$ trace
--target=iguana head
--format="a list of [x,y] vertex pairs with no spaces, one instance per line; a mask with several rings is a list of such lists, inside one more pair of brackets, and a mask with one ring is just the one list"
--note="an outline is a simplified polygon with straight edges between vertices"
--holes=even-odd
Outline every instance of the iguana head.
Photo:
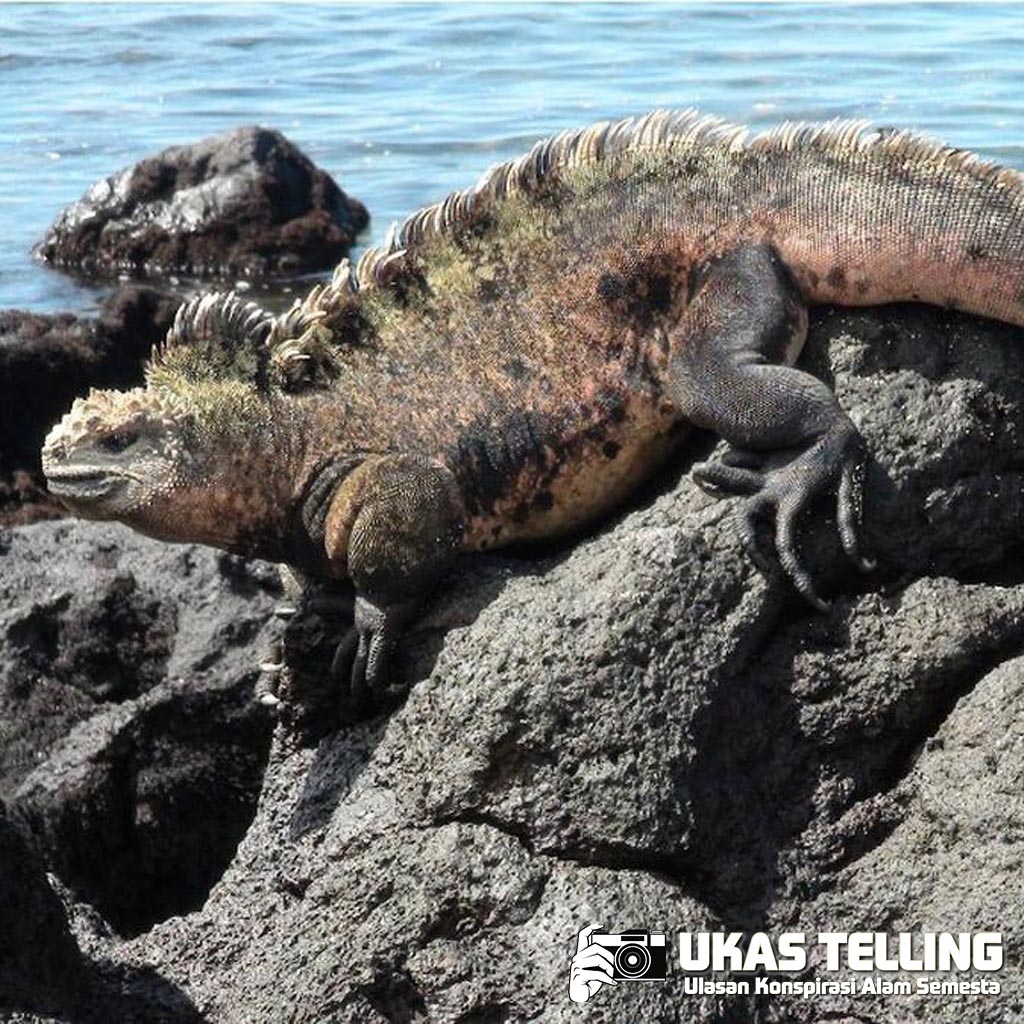
[[73,511],[87,518],[118,519],[144,514],[148,510],[159,516],[171,495],[195,476],[188,445],[193,441],[196,426],[185,405],[172,393],[140,388],[125,392],[92,390],[87,397],[77,399],[65,418],[51,430],[43,448],[42,461],[50,490]]
[[264,341],[273,322],[267,313],[230,295],[208,295],[182,306],[163,346],[147,368],[147,386],[124,392],[95,390],[77,401],[46,438],[41,460],[50,490],[76,515],[89,519],[118,520],[160,539],[207,543],[232,549],[240,536],[266,530],[268,517],[281,514],[274,476],[279,469],[267,439],[274,425],[273,399],[265,380],[266,357]]

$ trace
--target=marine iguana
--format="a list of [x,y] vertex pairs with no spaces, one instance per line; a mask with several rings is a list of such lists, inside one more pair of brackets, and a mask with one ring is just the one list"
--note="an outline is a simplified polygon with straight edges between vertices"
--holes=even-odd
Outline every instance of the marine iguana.
[[761,565],[756,526],[774,514],[777,557],[800,593],[822,608],[795,541],[798,516],[817,495],[838,490],[838,531],[846,553],[866,570],[857,539],[864,445],[827,385],[793,365],[805,336],[809,303],[861,305],[918,300],[1024,325],[1024,176],[915,134],[842,121],[781,127],[752,137],[742,128],[692,112],[660,111],[542,140],[522,158],[490,168],[476,186],[412,215],[362,256],[277,319],[232,295],[210,295],[187,303],[148,368],[146,386],[125,393],[95,392],[77,402],[47,439],[42,460],[51,490],[81,517],[116,519],[165,540],[200,542],[287,563],[309,580],[352,580],[356,593],[354,620],[333,665],[356,702],[383,679],[387,654],[424,595],[458,553],[568,534],[608,511],[670,455],[686,425],[715,431],[733,447],[725,459],[695,466],[696,480],[714,492],[741,495],[735,519],[750,551]]

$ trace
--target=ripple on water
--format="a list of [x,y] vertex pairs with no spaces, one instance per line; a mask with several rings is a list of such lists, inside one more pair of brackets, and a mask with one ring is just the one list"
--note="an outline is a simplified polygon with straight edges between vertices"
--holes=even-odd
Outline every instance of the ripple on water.
[[96,294],[34,264],[28,253],[57,213],[95,181],[167,145],[186,142],[248,122],[279,127],[370,208],[374,223],[363,244],[380,240],[389,222],[474,181],[490,163],[517,155],[547,133],[661,106],[693,106],[762,128],[783,119],[853,116],[925,130],[990,157],[1024,167],[1024,96],[1019,13],[1011,6],[692,5],[635,4],[537,5],[258,5],[244,3],[211,7],[49,4],[0,8],[0,307],[25,306],[39,310],[89,305]]

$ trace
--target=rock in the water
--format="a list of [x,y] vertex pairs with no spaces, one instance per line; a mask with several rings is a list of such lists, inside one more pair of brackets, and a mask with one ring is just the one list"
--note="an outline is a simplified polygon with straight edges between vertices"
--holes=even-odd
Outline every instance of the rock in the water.
[[45,435],[78,395],[83,395],[92,387],[130,387],[141,383],[143,366],[154,344],[162,339],[172,321],[178,299],[147,287],[133,286],[119,290],[106,300],[97,318],[79,318],[69,314],[42,315],[16,310],[0,311],[0,522],[23,522],[60,512],[59,507],[48,498],[42,485],[39,457]]
[[89,275],[244,277],[288,276],[332,267],[348,250],[357,234],[369,223],[364,205],[345,194],[328,174],[314,165],[295,145],[278,132],[258,127],[245,127],[189,145],[172,147],[95,184],[81,199],[63,211],[35,250],[49,264]]

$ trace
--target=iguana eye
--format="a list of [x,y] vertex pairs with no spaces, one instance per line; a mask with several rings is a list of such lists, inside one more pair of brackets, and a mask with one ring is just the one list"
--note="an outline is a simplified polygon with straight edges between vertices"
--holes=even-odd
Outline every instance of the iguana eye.
[[136,433],[126,430],[122,430],[106,436],[98,442],[98,446],[107,452],[116,453],[122,452],[135,443],[138,437]]

